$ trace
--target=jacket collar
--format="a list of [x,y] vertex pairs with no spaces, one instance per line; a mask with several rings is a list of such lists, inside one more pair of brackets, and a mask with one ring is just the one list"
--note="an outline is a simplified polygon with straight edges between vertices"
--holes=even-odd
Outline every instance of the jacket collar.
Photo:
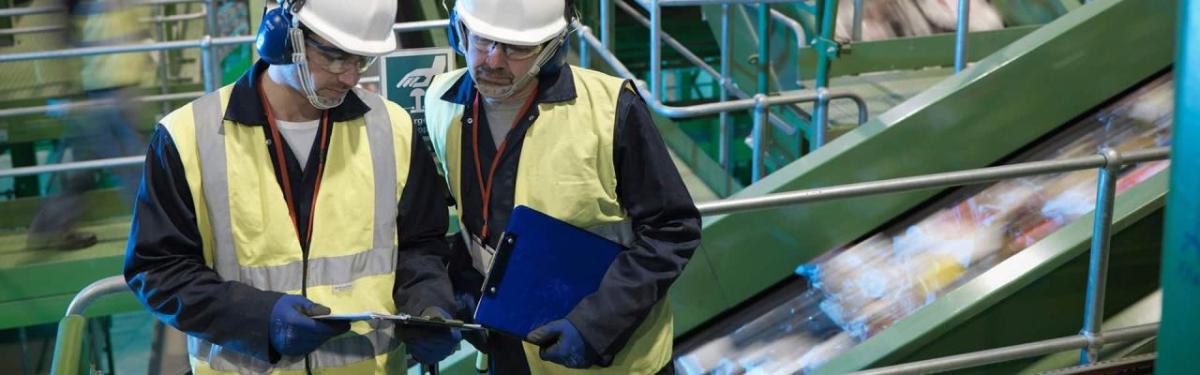
[[[555,103],[569,101],[575,99],[577,95],[573,79],[572,66],[565,65],[556,73],[540,75],[538,81],[537,97],[535,101],[539,103]],[[469,71],[458,78],[442,96],[440,100],[462,105],[467,105],[473,101],[476,91]]]
[[[223,119],[246,125],[265,126],[267,122],[262,102],[258,93],[258,80],[270,65],[260,60],[234,84],[225,114]],[[351,90],[346,96],[342,104],[329,110],[329,120],[334,123],[349,121],[363,116],[371,109],[356,95],[355,90]]]

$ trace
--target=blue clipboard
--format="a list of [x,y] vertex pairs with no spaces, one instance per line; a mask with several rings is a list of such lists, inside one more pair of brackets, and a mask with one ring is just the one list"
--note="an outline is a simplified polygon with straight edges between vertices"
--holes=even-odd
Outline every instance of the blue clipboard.
[[484,282],[481,297],[474,316],[475,322],[489,329],[523,339],[528,333],[546,323],[563,318],[583,299],[597,290],[609,267],[624,248],[619,244],[525,206],[518,206],[512,212],[507,229],[503,233],[487,277]]

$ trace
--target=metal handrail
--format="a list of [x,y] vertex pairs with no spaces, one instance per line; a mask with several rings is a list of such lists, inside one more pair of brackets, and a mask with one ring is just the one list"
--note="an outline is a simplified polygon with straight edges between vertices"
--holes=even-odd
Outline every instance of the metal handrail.
[[598,52],[601,58],[613,68],[620,76],[634,80],[635,85],[651,109],[658,113],[668,117],[677,118],[697,117],[733,111],[754,110],[752,157],[752,182],[761,178],[762,168],[762,134],[768,119],[768,108],[775,105],[804,103],[840,99],[851,99],[859,106],[859,118],[865,120],[866,110],[864,100],[853,93],[847,92],[831,93],[827,91],[818,90],[815,94],[792,91],[770,96],[758,94],[752,98],[687,106],[670,106],[661,102],[646,85],[645,81],[637,80],[635,75],[608,50],[603,49],[603,44],[591,32],[589,27],[577,23],[577,32],[587,45]]
[[149,23],[155,23],[178,22],[194,20],[206,17],[208,13],[207,9],[198,12],[165,16],[158,16],[142,18],[138,21]]
[[[780,102],[775,96],[759,97],[767,94],[766,78],[768,42],[765,34],[759,43],[759,59],[758,95],[753,99],[742,99],[744,107],[733,110],[754,108],[755,121],[752,131],[752,151],[751,182],[757,182],[763,174],[763,137],[766,119],[770,117],[769,107],[778,104],[814,103],[812,148],[819,148],[824,145],[826,128],[828,124],[828,101],[836,97],[825,91],[828,85],[830,55],[836,54],[836,47],[826,47],[824,43],[818,43],[817,48],[831,48],[831,51],[819,51],[817,71],[815,75],[817,96],[810,99]],[[779,1],[765,0],[744,1],[738,0],[637,0],[639,4],[649,12],[650,44],[650,67],[648,88],[639,86],[645,97],[656,99],[662,88],[661,66],[662,62],[661,42],[666,40],[662,28],[662,8],[670,6],[709,5],[722,5],[722,41],[728,41],[728,5],[733,4],[759,4],[759,33],[764,35],[770,3],[795,3],[801,0],[783,0]],[[818,41],[831,42],[833,30],[831,26],[836,13],[837,0],[824,0],[823,20]],[[678,109],[662,106],[649,99],[652,108],[667,116],[669,111],[678,113]],[[729,47],[722,45],[722,68],[726,66],[727,54],[723,51]],[[615,59],[605,59],[615,67]],[[856,104],[865,105],[865,101],[855,100]],[[722,75],[722,84],[729,78]],[[860,106],[860,114],[865,112]]]
[[41,7],[22,7],[16,8],[0,9],[0,17],[20,16],[40,14],[60,12],[65,10],[67,8],[60,6],[43,6]]
[[[42,51],[8,54],[0,54],[0,63],[33,60],[77,57],[106,54],[157,51],[196,48],[203,48],[206,44],[205,39],[190,40],[109,46],[86,47],[47,51]],[[399,32],[416,31],[446,27],[448,20],[435,20],[433,21],[423,21],[399,23],[394,25],[393,30]],[[207,42],[208,46],[220,46],[246,44],[253,43],[257,37],[253,35],[245,35],[241,36],[217,37],[212,38]]]
[[145,156],[130,156],[126,157],[110,158],[75,162],[41,165],[0,170],[0,178],[13,177],[82,170],[109,168],[140,165],[144,164]]
[[[974,184],[1013,178],[1094,168],[1099,168],[1093,223],[1092,241],[1089,253],[1089,266],[1083,327],[1079,336],[1059,340],[1070,340],[1071,345],[1064,346],[1060,349],[1082,348],[1080,364],[1091,364],[1097,361],[1101,347],[1114,338],[1099,331],[1103,321],[1103,306],[1105,295],[1113,211],[1118,173],[1121,166],[1140,162],[1169,159],[1170,148],[1163,147],[1123,153],[1106,147],[1098,155],[1060,160],[1032,162],[985,168],[811,189],[698,204],[697,208],[702,215],[709,215],[768,208],[840,198]],[[1003,349],[917,362],[926,365],[967,366],[971,364],[985,364],[1003,360],[1008,352]],[[904,367],[896,373],[924,372]]]
[[[67,103],[5,109],[0,109],[0,118],[41,114],[54,111],[62,111],[75,110],[94,107],[102,107],[112,105],[115,99],[103,99],[101,100],[90,100],[78,101]],[[133,98],[136,101],[146,103],[163,102],[168,101],[193,99],[202,96],[204,92],[198,91],[190,92],[144,96]]]
[[[803,27],[800,22],[775,9],[771,9],[770,12],[771,17],[791,29],[795,35],[796,41],[796,52],[798,53],[808,46],[808,37]],[[796,84],[798,87],[803,85],[799,77],[797,77]]]
[[957,24],[955,40],[955,57],[954,70],[956,74],[960,72],[964,69],[967,62],[967,34],[969,30],[969,14],[970,0],[959,0],[958,4]]
[[83,314],[88,307],[99,298],[110,295],[130,291],[122,275],[108,277],[91,283],[75,295],[71,301],[63,318],[59,321],[51,367],[51,374],[78,374],[82,364],[88,360],[84,356],[85,349],[83,343],[86,337],[87,322]]
[[16,28],[0,29],[0,35],[14,35],[38,33],[59,32],[64,31],[67,27],[60,25],[47,25],[45,26],[36,26]]
[[[128,44],[113,46],[101,46],[76,48],[57,50],[7,54],[0,54],[0,63],[32,60],[66,58],[108,54],[170,50],[196,48],[202,48],[206,42],[203,38],[199,40],[190,40],[136,44]],[[256,36],[232,36],[212,38],[207,42],[209,46],[218,46],[244,44],[252,43]]]
[[126,291],[130,291],[122,274],[101,279],[90,284],[75,295],[69,304],[66,312],[66,316],[75,315],[82,315],[85,310],[97,299],[101,297]]
[[[850,373],[854,375],[873,375],[918,374],[954,370],[1019,359],[1051,354],[1066,350],[1077,349],[1088,344],[1090,340],[1082,334],[986,350],[884,367]],[[1158,322],[1111,330],[1103,333],[1107,342],[1129,342],[1155,336],[1159,328]]]
[[[733,81],[728,79],[720,72],[713,68],[675,38],[664,32],[661,35],[664,42],[675,50],[687,60],[713,77],[719,80],[724,89],[734,93],[737,96],[743,99],[748,99],[753,97],[739,88]],[[620,1],[615,1],[614,5],[619,8],[644,26],[649,27],[650,23],[649,20],[638,12],[632,6]],[[774,114],[769,114],[769,120],[772,125],[789,135],[794,135],[797,130],[782,118]],[[582,57],[580,61],[586,61]],[[721,140],[722,144],[727,140]]]
[[[1109,160],[1102,154],[1068,159],[1019,163],[1000,166],[931,174],[800,190],[769,194],[753,197],[729,199],[700,203],[695,206],[704,216],[765,209],[777,208],[792,205],[847,198],[985,183],[1014,178],[1105,167]],[[1120,157],[1122,165],[1149,161],[1162,160],[1169,158],[1169,148],[1161,147],[1122,153]]]

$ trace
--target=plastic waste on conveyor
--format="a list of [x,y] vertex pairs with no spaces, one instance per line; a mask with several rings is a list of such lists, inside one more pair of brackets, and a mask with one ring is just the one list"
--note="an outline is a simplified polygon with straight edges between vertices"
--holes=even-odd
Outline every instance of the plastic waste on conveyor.
[[[797,273],[809,282],[808,290],[729,332],[676,357],[676,368],[683,374],[805,373],[888,327],[941,296],[1094,209],[1096,174],[1093,169],[1001,181],[985,187],[963,189],[932,205],[928,215],[906,219],[863,240],[832,251],[797,268]],[[1105,146],[1127,151],[1170,145],[1174,90],[1169,74],[1147,84],[1091,116],[1087,116],[1018,159],[1025,160],[1051,160],[1092,155]],[[1169,161],[1157,161],[1124,167],[1116,185],[1118,194],[1168,168]]]

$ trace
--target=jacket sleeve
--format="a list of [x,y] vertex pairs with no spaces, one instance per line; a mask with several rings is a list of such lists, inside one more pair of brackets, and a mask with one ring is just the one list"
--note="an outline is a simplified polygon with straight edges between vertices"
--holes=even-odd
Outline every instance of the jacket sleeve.
[[641,97],[628,90],[623,90],[617,102],[617,121],[614,137],[614,162],[616,170],[618,200],[632,221],[635,240],[630,248],[621,253],[607,272],[597,292],[587,297],[568,315],[568,319],[579,329],[591,348],[600,355],[602,364],[608,364],[623,347],[654,306],[665,297],[669,287],[680,274],[700,242],[700,218],[692,200]]
[[269,345],[269,316],[275,302],[283,294],[261,290],[242,283],[225,280],[205,262],[193,201],[178,152],[168,131],[159,124],[152,136],[136,201],[124,266],[124,276],[135,297],[160,320],[187,334],[264,361],[279,360]]
[[433,306],[442,308],[449,312],[455,312],[450,280],[446,268],[449,252],[445,237],[449,219],[444,180],[438,175],[430,152],[419,135],[414,131],[412,139],[409,174],[400,199],[397,221],[398,241],[398,253],[395,285],[393,296],[398,309],[408,314],[419,314],[426,308]]

